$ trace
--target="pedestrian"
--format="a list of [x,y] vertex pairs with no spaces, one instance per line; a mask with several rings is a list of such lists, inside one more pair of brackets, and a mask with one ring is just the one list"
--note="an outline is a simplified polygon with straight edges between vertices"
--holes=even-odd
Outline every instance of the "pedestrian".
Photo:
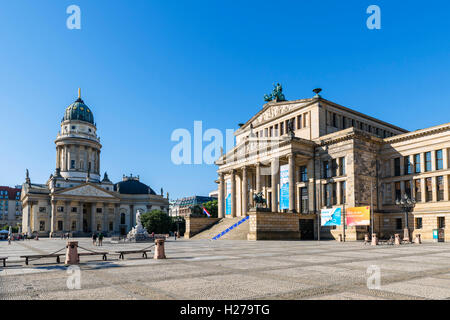
[[152,231],[152,239],[154,239],[155,235],[154,231],[153,233]]
[[99,236],[99,246],[102,246],[103,237],[104,237],[102,233],[100,233]]
[[11,236],[8,236],[8,245],[11,245]]
[[174,239],[176,242],[177,237],[177,233],[175,230],[174,235]]
[[96,232],[95,234],[94,232],[92,236],[93,244],[95,246],[96,246],[97,236]]

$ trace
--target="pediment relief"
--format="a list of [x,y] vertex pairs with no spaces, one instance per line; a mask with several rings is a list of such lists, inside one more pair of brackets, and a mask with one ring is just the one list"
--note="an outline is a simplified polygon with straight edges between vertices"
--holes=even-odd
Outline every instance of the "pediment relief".
[[96,197],[107,198],[115,198],[114,196],[107,192],[93,186],[89,185],[85,185],[66,191],[61,192],[58,194],[63,195],[84,196]]
[[256,126],[264,122],[290,112],[306,104],[307,103],[298,103],[294,104],[280,105],[275,105],[271,106],[260,115],[253,121],[253,126]]

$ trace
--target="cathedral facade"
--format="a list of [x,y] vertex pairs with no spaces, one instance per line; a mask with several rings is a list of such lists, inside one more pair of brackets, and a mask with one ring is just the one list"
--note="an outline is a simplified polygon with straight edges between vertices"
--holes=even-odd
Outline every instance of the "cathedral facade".
[[136,223],[135,216],[138,209],[144,212],[157,209],[167,212],[169,205],[168,196],[164,197],[162,189],[160,195],[156,194],[153,189],[140,181],[139,177],[123,176],[123,181],[116,183],[111,182],[106,172],[101,178],[100,163],[101,145],[92,111],[83,101],[79,91],[79,97],[75,102],[67,107],[61,123],[61,129],[55,141],[56,147],[56,169],[45,184],[37,184],[32,182],[27,169],[25,182],[22,187],[21,199],[23,208],[22,223],[22,230],[31,234],[38,234],[42,236],[58,236],[62,233],[71,233],[75,236],[87,236],[95,232],[101,232],[110,235],[127,234]]

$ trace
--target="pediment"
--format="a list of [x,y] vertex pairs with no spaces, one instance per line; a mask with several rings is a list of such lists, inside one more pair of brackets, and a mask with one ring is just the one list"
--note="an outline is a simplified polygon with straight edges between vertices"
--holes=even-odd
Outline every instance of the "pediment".
[[255,127],[261,123],[265,122],[269,120],[288,113],[292,112],[292,111],[301,107],[308,103],[304,102],[302,103],[289,104],[281,105],[269,105],[267,109],[265,110],[258,116],[256,118],[252,123],[254,127]]
[[68,190],[58,192],[59,195],[81,196],[91,197],[104,198],[109,198],[111,199],[116,198],[115,196],[105,190],[102,190],[101,188],[93,186],[89,184],[72,188]]

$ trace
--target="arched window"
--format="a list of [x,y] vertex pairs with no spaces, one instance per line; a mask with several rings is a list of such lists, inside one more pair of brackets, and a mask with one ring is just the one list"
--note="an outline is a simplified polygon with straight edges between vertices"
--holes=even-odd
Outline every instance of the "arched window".
[[120,220],[122,225],[126,224],[125,223],[125,218],[126,220],[125,213],[121,213],[121,217]]

